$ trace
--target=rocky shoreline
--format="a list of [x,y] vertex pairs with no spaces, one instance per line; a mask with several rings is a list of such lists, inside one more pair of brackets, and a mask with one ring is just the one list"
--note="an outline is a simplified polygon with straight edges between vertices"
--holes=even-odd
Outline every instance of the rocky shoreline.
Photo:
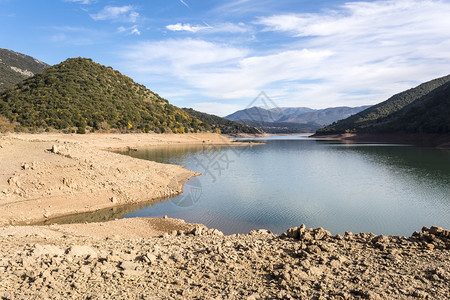
[[0,252],[0,298],[5,299],[61,299],[72,298],[97,299],[300,299],[450,299],[450,231],[438,227],[424,228],[410,237],[386,236],[361,233],[332,236],[329,232],[321,228],[307,229],[303,225],[299,228],[293,228],[279,236],[264,230],[253,231],[248,234],[224,236],[220,231],[199,225],[183,230],[169,230],[154,238],[125,239],[114,235],[105,237],[92,237],[69,233],[60,226],[42,227],[6,227],[0,228]]

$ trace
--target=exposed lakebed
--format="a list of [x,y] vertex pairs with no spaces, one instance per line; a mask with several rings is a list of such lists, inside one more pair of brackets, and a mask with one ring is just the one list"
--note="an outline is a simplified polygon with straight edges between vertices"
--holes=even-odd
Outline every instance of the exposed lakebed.
[[[185,183],[184,194],[130,213],[124,217],[159,217],[164,215],[206,225],[211,228],[216,228],[226,233],[246,233],[253,229],[265,228],[280,233],[291,227],[304,223],[311,227],[323,227],[334,233],[342,233],[346,231],[388,234],[409,235],[423,225],[434,225],[450,228],[450,151],[401,145],[373,144],[355,144],[309,139],[299,135],[264,138],[264,146],[254,143],[239,147],[223,147],[212,145],[190,146],[186,145],[152,148],[128,152],[132,157],[179,165],[204,174]],[[253,142],[258,142],[262,139],[248,139]]]

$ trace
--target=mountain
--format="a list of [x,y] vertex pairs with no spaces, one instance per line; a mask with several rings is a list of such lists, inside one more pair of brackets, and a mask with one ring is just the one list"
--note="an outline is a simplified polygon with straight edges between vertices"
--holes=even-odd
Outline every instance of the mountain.
[[164,99],[144,86],[136,83],[132,79],[109,67],[104,66],[85,58],[71,58],[21,82],[11,89],[5,91],[0,94],[0,114],[6,116],[11,122],[19,123],[21,127],[36,129],[40,128],[47,129],[54,128],[60,130],[65,129],[73,132],[76,128],[79,133],[83,133],[87,125],[94,130],[114,128],[126,131],[149,132],[164,132],[171,131],[176,133],[193,132],[210,130],[209,126],[181,109],[170,104]]
[[223,118],[213,115],[197,111],[191,108],[182,108],[184,111],[200,120],[205,123],[211,126],[211,128],[216,130],[218,129],[220,133],[225,134],[235,134],[239,133],[254,134],[261,134],[265,132],[257,128],[253,127]]
[[336,107],[317,110],[305,107],[288,107],[268,109],[257,107],[253,107],[238,111],[224,118],[260,128],[269,133],[285,133],[308,132],[315,131],[321,127],[332,123],[340,119],[344,119],[351,115],[360,112],[370,106],[362,106],[360,107]]
[[359,112],[371,106],[361,106],[359,107],[336,107],[317,110],[313,110],[309,112],[301,113],[286,114],[277,121],[280,122],[286,122],[307,124],[308,123],[315,124],[319,126],[324,126],[332,123],[338,120],[346,118]]
[[240,110],[236,112],[225,117],[225,119],[242,123],[247,120],[262,122],[275,122],[284,115],[280,109],[274,109],[268,110],[263,108],[257,107],[251,107],[251,108]]
[[416,87],[395,95],[387,100],[369,108],[355,115],[343,120],[339,121],[317,131],[317,135],[329,134],[352,133],[392,133],[396,132],[413,133],[446,133],[450,132],[450,75],[435,79],[422,84]]
[[6,49],[0,48],[0,91],[10,88],[24,79],[34,75],[43,71],[50,66],[32,57],[19,53]]

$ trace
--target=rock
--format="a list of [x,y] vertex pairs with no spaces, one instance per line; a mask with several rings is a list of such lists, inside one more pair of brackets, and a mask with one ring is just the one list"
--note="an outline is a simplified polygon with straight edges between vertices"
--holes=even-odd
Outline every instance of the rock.
[[307,251],[312,254],[317,254],[322,252],[320,247],[316,245],[311,245],[307,247]]
[[372,241],[374,244],[377,243],[384,244],[389,242],[389,238],[387,236],[383,235],[377,235],[379,236],[375,236],[372,240]]
[[321,268],[317,267],[312,267],[309,269],[309,273],[312,277],[313,276],[317,277],[322,275],[323,274],[323,270]]
[[421,290],[415,290],[412,295],[414,297],[423,299],[428,298],[429,294]]
[[219,236],[223,236],[224,234],[220,231],[216,229],[214,229],[212,233],[214,235]]
[[120,268],[123,270],[136,270],[142,266],[138,263],[127,261],[123,261],[121,262],[120,263]]
[[141,275],[145,274],[145,270],[123,270],[122,273],[123,274],[127,276],[143,276]]
[[295,228],[289,228],[286,233],[287,236],[291,238],[298,239],[299,237],[299,232],[298,227],[293,227]]
[[76,245],[69,248],[67,252],[69,256],[78,257],[83,257],[87,256],[91,258],[95,258],[98,256],[97,251],[88,246],[83,245]]
[[49,256],[60,256],[64,255],[64,251],[60,248],[56,246],[52,245],[36,245],[34,250],[33,251],[33,255],[36,256],[48,255]]
[[322,228],[316,228],[318,229],[314,229],[314,239],[317,240],[322,240],[326,238],[331,236],[331,233],[328,231]]
[[192,230],[192,234],[196,236],[201,236],[203,231],[203,228],[198,226],[196,227]]
[[146,256],[148,260],[152,263],[156,262],[157,258],[154,254],[150,253],[147,253]]

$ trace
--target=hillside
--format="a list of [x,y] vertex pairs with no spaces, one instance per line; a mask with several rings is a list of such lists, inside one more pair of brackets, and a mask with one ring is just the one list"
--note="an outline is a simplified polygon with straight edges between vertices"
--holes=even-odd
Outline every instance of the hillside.
[[338,120],[346,118],[363,110],[370,106],[362,106],[360,107],[335,107],[323,109],[313,109],[305,107],[286,107],[270,109],[269,110],[258,107],[253,107],[238,111],[224,118],[252,126],[260,128],[269,133],[286,133],[313,132],[322,127]]
[[79,133],[83,133],[87,125],[94,130],[101,129],[106,130],[111,128],[139,132],[171,132],[179,133],[209,130],[210,127],[182,110],[168,103],[168,101],[110,67],[106,67],[85,58],[72,58],[49,68],[43,72],[27,79],[14,87],[0,94],[0,114],[6,116],[10,121],[19,123],[22,127],[35,129],[41,128],[69,129],[73,131],[75,127]]
[[27,78],[43,71],[50,66],[32,57],[19,53],[6,49],[0,48],[0,91],[5,90],[14,86],[14,85]]
[[239,133],[254,134],[260,134],[264,132],[257,128],[248,126],[237,122],[232,121],[213,115],[197,111],[191,108],[182,108],[184,111],[200,120],[201,121],[209,125],[213,129],[217,131],[217,129],[223,134],[235,134]]
[[380,132],[396,132],[419,133],[450,133],[450,82],[448,82],[407,106],[400,110],[384,118],[377,124],[372,126],[369,130]]
[[450,81],[450,75],[421,84],[417,87],[395,95],[387,100],[365,110],[344,120],[339,121],[317,131],[318,135],[329,134],[352,133],[378,133],[401,132],[414,133],[418,132],[435,133],[444,133],[449,132],[450,122],[449,104],[450,96],[448,92]]

